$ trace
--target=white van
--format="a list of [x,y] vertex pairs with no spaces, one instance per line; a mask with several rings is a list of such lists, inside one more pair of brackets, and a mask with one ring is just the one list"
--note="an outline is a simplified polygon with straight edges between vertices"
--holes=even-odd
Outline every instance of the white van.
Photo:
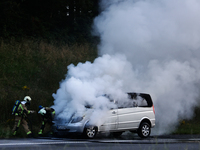
[[115,137],[119,136],[125,131],[129,131],[138,133],[138,135],[142,138],[146,138],[150,136],[151,130],[155,125],[155,112],[152,100],[150,95],[149,94],[139,93],[127,93],[131,103],[125,107],[121,107],[121,106],[115,109],[112,109],[107,112],[107,116],[104,123],[98,126],[93,124],[93,125],[89,124],[90,118],[90,116],[93,111],[93,109],[88,108],[86,112],[79,112],[72,117],[69,121],[69,122],[64,124],[60,124],[55,121],[53,126],[53,130],[55,134],[60,135],[62,135],[70,133],[79,133],[83,134],[86,138],[94,138],[97,133],[105,132],[109,132],[113,134]]

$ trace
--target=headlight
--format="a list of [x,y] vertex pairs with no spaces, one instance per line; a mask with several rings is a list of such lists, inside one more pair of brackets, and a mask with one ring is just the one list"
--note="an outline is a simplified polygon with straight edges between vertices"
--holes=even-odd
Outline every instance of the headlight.
[[83,121],[83,117],[77,117],[72,119],[71,123],[76,123],[81,121],[82,119]]

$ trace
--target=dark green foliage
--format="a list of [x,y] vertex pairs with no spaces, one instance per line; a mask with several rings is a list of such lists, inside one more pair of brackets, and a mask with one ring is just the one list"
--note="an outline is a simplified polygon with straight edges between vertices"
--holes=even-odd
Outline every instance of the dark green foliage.
[[71,42],[86,42],[86,40],[93,40],[93,39],[90,33],[92,24],[94,17],[98,15],[98,0],[1,0],[0,5],[0,36],[4,38],[15,37],[30,37],[46,39],[51,41],[54,40],[62,40],[68,43]]

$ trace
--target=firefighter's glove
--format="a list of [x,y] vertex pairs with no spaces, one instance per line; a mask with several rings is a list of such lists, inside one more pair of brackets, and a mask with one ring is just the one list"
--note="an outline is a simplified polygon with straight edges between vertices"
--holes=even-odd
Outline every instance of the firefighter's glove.
[[35,111],[31,110],[30,113],[35,113]]

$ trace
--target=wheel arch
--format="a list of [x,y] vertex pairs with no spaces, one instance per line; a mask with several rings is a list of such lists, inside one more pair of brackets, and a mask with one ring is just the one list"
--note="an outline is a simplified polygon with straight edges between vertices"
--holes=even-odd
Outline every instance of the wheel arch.
[[143,118],[140,123],[138,127],[139,128],[141,124],[145,122],[149,124],[151,128],[152,126],[151,121],[147,118]]
[[89,127],[93,127],[97,128],[97,133],[98,131],[98,126],[96,125],[89,124],[89,119],[84,125],[83,132],[85,128]]

